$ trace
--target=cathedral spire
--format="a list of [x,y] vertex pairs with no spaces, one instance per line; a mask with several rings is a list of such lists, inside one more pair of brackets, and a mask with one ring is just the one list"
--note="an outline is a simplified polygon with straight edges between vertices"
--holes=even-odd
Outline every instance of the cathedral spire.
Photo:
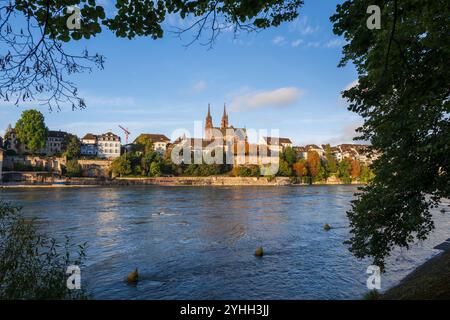
[[226,105],[224,102],[224,109],[222,118],[221,123],[221,128],[224,129],[224,128],[228,128],[228,116],[226,110]]
[[211,138],[211,132],[213,127],[212,118],[210,112],[210,104],[208,104],[208,111],[205,122],[205,135],[204,135],[207,140]]

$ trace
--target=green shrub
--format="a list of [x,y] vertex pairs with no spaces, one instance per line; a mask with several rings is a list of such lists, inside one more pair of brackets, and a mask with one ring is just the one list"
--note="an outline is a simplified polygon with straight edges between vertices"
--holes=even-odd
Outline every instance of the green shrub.
[[87,297],[85,290],[69,290],[66,285],[68,276],[66,272],[67,266],[74,265],[82,266],[84,259],[85,244],[77,247],[77,258],[73,259],[71,253],[75,250],[68,237],[63,244],[58,244],[56,240],[38,232],[32,222],[27,221],[20,215],[20,209],[0,200],[0,299],[81,299]]
[[69,177],[80,177],[82,173],[82,169],[80,164],[79,164],[77,160],[73,159],[75,160],[68,160],[66,164],[65,175]]

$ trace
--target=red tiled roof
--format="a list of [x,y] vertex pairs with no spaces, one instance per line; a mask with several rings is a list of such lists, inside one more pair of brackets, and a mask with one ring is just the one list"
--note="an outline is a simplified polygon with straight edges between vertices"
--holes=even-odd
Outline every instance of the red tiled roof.
[[263,137],[263,138],[269,146],[270,145],[272,144],[272,141],[276,141],[278,138],[278,144],[284,144],[282,143],[288,144],[292,144],[291,140],[288,138],[278,137],[280,138],[274,137]]
[[162,134],[140,134],[134,141],[135,144],[140,138],[145,137],[145,138],[150,140],[153,142],[168,142],[171,140]]

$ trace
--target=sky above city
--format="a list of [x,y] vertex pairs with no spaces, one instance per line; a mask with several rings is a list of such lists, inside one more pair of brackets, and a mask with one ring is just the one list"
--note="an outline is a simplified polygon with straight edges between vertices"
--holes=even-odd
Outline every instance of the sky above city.
[[[212,49],[197,42],[187,47],[192,35],[185,35],[180,39],[169,31],[174,26],[186,23],[172,17],[168,20],[165,37],[156,41],[149,38],[119,39],[108,31],[90,40],[70,44],[69,51],[78,53],[85,49],[105,55],[106,62],[104,71],[95,69],[90,73],[79,75],[73,78],[88,106],[85,110],[73,110],[68,106],[59,111],[49,111],[47,107],[31,102],[18,107],[4,102],[0,102],[0,133],[4,132],[8,124],[15,124],[23,110],[32,108],[40,110],[45,116],[47,127],[51,130],[63,130],[82,136],[88,132],[98,134],[111,130],[124,137],[119,125],[129,128],[131,140],[141,133],[162,133],[171,138],[174,131],[183,128],[193,132],[194,121],[204,121],[209,102],[214,125],[219,126],[225,102],[227,106],[230,125],[254,129],[278,129],[281,137],[289,137],[297,146],[312,143],[349,143],[355,135],[354,129],[362,123],[361,118],[347,110],[347,102],[341,98],[341,91],[355,83],[357,76],[353,65],[338,69],[344,40],[332,34],[332,25],[329,19],[340,1],[330,0],[306,0],[298,18],[292,22],[256,33],[240,33],[236,39],[232,32],[225,32],[219,36]],[[104,7],[111,12],[114,8],[112,0],[103,0]]]

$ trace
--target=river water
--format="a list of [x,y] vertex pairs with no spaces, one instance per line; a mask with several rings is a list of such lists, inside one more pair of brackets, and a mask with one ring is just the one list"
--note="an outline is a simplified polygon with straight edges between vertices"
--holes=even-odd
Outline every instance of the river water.
[[[88,242],[86,263],[82,270],[82,284],[94,298],[101,299],[359,299],[366,291],[367,267],[371,264],[369,260],[361,261],[352,256],[343,243],[348,237],[348,221],[345,213],[356,190],[356,186],[260,187],[175,187],[140,186],[134,187],[46,188],[0,189],[0,198],[22,206],[25,216],[35,217],[40,229],[59,239],[69,236],[77,243]],[[436,229],[427,241],[413,245],[410,250],[398,250],[389,260],[386,273],[382,275],[382,290],[390,287],[423,262],[438,252],[432,248],[450,236],[450,214],[434,213]],[[140,270],[140,282],[135,286],[128,285],[123,279],[136,267]],[[263,258],[254,257],[254,249],[263,245],[265,253]],[[334,228],[327,232],[322,229],[326,222]]]

